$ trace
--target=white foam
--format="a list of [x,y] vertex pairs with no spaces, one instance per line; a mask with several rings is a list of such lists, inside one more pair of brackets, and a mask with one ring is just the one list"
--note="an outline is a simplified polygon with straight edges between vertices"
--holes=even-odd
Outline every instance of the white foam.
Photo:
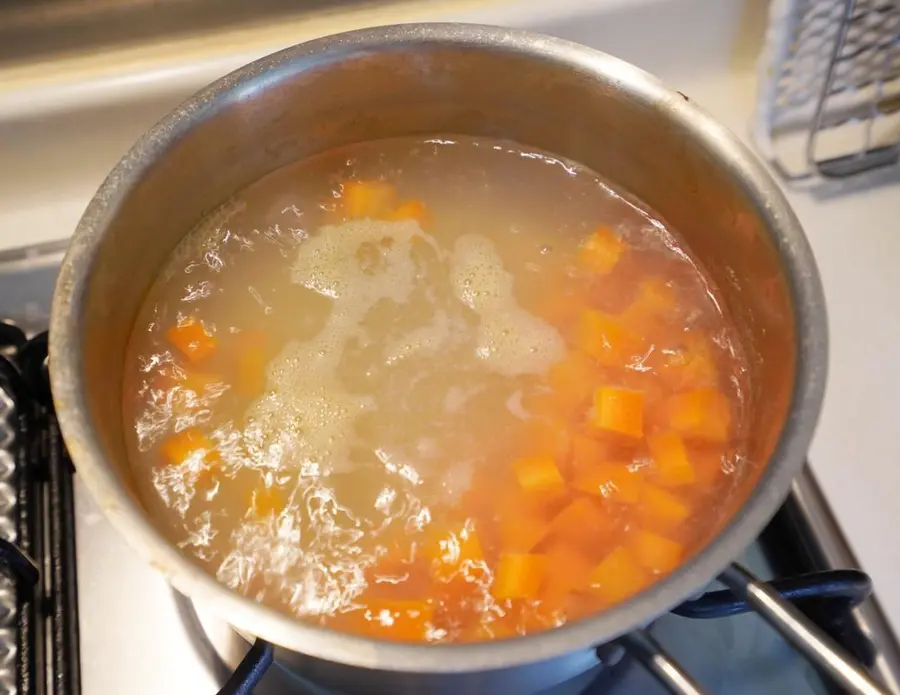
[[513,278],[503,267],[502,261],[489,238],[478,235],[464,235],[457,240],[451,260],[450,280],[457,298],[476,312],[480,319],[476,340],[475,353],[488,368],[504,376],[515,376],[525,374],[542,374],[565,356],[565,343],[554,327],[523,309],[517,302],[513,293]]
[[437,353],[451,338],[451,327],[453,322],[445,311],[437,310],[431,322],[410,331],[402,337],[389,342],[385,350],[385,363],[391,365],[414,355],[431,355]]
[[512,296],[513,278],[503,267],[502,262],[489,239],[481,235],[469,234],[459,237],[456,241],[451,261],[450,280],[457,298],[478,313],[507,304]]
[[250,459],[278,469],[312,470],[310,464],[323,475],[346,469],[354,442],[356,417],[375,406],[371,398],[349,392],[336,374],[348,341],[358,336],[361,322],[376,303],[385,299],[406,303],[413,289],[417,269],[411,255],[412,239],[424,235],[415,221],[383,222],[365,220],[324,227],[299,247],[291,272],[292,281],[333,299],[332,311],[320,332],[309,341],[289,343],[268,365],[266,393],[247,410],[244,439]]

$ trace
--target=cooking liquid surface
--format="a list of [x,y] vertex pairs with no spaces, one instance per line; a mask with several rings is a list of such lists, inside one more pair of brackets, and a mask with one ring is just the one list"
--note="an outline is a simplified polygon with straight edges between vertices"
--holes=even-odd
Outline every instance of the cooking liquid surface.
[[176,250],[140,311],[127,357],[123,403],[131,461],[141,496],[161,530],[226,586],[299,618],[388,639],[435,642],[485,640],[544,630],[601,610],[636,593],[678,566],[736,504],[731,491],[746,469],[743,424],[747,369],[735,332],[721,312],[715,294],[680,239],[648,211],[581,166],[507,142],[451,137],[381,141],[352,146],[286,167],[258,181],[210,215]]

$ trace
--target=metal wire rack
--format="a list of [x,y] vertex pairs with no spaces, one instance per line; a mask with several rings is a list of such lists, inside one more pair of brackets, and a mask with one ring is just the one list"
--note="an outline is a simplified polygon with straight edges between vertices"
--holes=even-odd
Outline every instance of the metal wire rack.
[[755,133],[758,144],[776,169],[789,181],[808,178],[841,179],[900,163],[900,0],[772,0],[766,46],[761,60],[760,85]]

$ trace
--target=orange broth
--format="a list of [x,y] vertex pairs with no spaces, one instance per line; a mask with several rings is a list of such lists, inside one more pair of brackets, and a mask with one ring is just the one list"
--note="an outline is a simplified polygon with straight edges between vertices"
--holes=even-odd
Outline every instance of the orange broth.
[[130,458],[143,501],[161,529],[190,557],[234,590],[300,619],[385,639],[424,642],[482,641],[540,631],[595,613],[629,597],[669,573],[704,541],[744,472],[747,366],[739,343],[710,282],[679,236],[647,208],[584,167],[507,141],[444,136],[365,143],[326,153],[276,171],[237,194],[199,224],[173,253],[138,315],[127,358],[123,400]]

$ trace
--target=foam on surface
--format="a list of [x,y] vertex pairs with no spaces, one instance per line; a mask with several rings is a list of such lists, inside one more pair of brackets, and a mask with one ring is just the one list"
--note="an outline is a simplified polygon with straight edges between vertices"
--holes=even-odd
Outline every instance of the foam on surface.
[[336,374],[348,342],[358,336],[361,322],[376,303],[386,298],[400,304],[408,301],[413,289],[416,271],[411,255],[412,238],[423,236],[421,229],[415,221],[387,222],[359,220],[322,228],[299,247],[291,271],[291,281],[334,300],[330,314],[323,328],[313,339],[303,342],[291,341],[268,366],[265,394],[248,409],[244,440],[253,460],[278,468],[290,468],[322,475],[345,469],[355,438],[355,422],[360,414],[375,407],[370,397],[349,393]]
[[544,373],[555,363],[563,359],[566,349],[563,339],[554,327],[523,309],[518,303],[513,293],[513,278],[503,267],[503,263],[490,240],[484,236],[469,234],[457,239],[451,261],[450,278],[456,298],[477,313],[480,320],[476,340],[475,353],[488,368],[504,376]]

